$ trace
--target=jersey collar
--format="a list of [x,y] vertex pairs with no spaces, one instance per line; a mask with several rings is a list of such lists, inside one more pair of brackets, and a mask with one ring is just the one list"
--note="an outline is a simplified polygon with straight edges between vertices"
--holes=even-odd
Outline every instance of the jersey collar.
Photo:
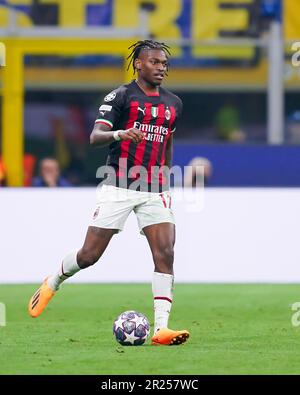
[[160,96],[160,92],[152,93],[146,93],[140,86],[137,81],[138,80],[134,80],[134,81],[137,86],[143,93],[144,94],[149,97],[155,97]]

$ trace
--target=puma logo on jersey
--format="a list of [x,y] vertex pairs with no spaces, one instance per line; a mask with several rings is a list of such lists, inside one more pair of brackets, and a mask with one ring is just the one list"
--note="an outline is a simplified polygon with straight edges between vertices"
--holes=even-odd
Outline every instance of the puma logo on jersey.
[[138,107],[138,111],[140,111],[144,114],[142,115],[145,115],[146,107],[144,109],[140,107]]

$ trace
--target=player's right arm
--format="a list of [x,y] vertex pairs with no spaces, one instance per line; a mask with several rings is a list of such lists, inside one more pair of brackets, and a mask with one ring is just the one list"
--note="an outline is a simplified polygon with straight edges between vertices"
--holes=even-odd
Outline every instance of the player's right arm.
[[126,130],[122,130],[112,131],[110,126],[106,125],[102,123],[96,123],[90,136],[90,145],[95,146],[101,147],[110,144],[115,141],[130,140],[137,144],[143,140],[144,136],[142,132],[138,129],[132,128]]
[[134,128],[130,128],[126,130],[118,130],[113,126],[117,124],[123,112],[126,101],[126,88],[123,86],[120,87],[106,95],[103,102],[100,107],[97,119],[96,119],[94,127],[90,136],[90,144],[94,146],[99,146],[99,147],[107,145],[117,141],[130,140],[137,144],[143,140],[144,136],[142,132]]

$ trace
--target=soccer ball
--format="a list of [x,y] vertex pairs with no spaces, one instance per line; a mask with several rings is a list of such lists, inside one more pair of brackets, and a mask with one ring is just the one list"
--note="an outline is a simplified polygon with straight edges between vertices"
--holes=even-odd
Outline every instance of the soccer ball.
[[149,336],[150,332],[150,327],[149,322],[146,316],[140,312],[134,311],[127,311],[120,314],[114,322],[113,327],[113,333],[116,339],[121,345],[128,346],[135,346],[144,344]]

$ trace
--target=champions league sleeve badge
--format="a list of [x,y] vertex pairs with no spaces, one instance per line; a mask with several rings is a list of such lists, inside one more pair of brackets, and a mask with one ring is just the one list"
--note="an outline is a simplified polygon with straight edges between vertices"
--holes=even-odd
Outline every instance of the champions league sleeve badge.
[[113,100],[113,98],[114,100],[116,96],[116,92],[114,91],[112,91],[112,92],[105,96],[104,100],[105,102],[109,102]]

